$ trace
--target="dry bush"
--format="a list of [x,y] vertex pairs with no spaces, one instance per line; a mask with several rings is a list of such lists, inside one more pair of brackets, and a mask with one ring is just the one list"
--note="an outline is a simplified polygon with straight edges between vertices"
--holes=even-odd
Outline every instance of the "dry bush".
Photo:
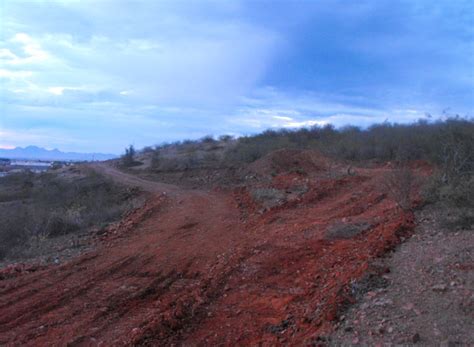
[[59,236],[83,230],[94,225],[100,225],[119,218],[129,207],[137,193],[117,185],[105,177],[90,171],[83,176],[67,181],[54,174],[49,173],[37,175],[25,174],[11,175],[0,179],[0,194],[5,200],[0,206],[0,258],[9,256],[13,249],[20,250],[28,245],[30,240],[40,240]]
[[450,182],[452,183],[446,183],[443,178],[443,173],[439,173],[431,177],[424,186],[423,195],[427,203],[437,204],[441,205],[439,218],[443,225],[456,230],[460,229],[469,230],[474,228],[474,175],[458,177]]
[[415,177],[411,169],[405,165],[398,165],[396,168],[385,175],[383,183],[388,192],[390,196],[397,204],[402,210],[407,211],[411,210],[412,206],[412,193],[415,183]]

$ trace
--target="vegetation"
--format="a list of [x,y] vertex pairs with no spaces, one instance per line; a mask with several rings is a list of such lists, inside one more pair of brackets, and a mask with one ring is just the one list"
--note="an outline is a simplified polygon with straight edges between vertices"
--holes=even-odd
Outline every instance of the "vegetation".
[[365,130],[354,126],[337,129],[330,125],[292,131],[292,130],[267,131],[258,135],[241,138],[236,146],[227,154],[227,158],[231,161],[251,162],[274,150],[284,148],[317,149],[329,156],[352,161],[362,161],[369,160],[386,161],[427,160],[444,167],[448,178],[450,173],[458,174],[464,172],[473,170],[474,128],[474,122],[457,117],[442,121],[431,123],[424,121],[419,121],[413,124],[397,124],[385,123],[374,125]]
[[[135,149],[133,145],[130,145],[129,147],[125,149],[125,153],[121,158],[121,164],[125,167],[130,167],[135,166],[140,164],[140,162],[135,161],[136,150]],[[150,149],[151,148],[147,147],[142,151],[146,152],[150,152]]]
[[220,168],[244,166],[278,149],[315,149],[330,157],[352,163],[392,162],[399,168],[386,177],[385,182],[389,192],[402,209],[410,209],[409,197],[414,178],[406,166],[409,161],[417,161],[429,163],[437,170],[430,183],[430,187],[426,188],[426,201],[431,202],[438,201],[460,211],[459,225],[467,227],[474,222],[474,178],[474,123],[472,119],[467,119],[456,116],[443,121],[430,122],[423,120],[410,124],[394,124],[386,122],[374,125],[366,129],[352,126],[337,129],[331,125],[293,130],[268,130],[260,134],[234,139],[230,136],[221,136],[218,141],[209,136],[197,141],[186,141],[158,146],[154,149],[151,168],[156,172],[208,168]]
[[92,171],[88,171],[68,180],[52,173],[37,174],[27,173],[13,174],[0,179],[0,202],[2,206],[0,210],[0,260],[6,257],[11,257],[26,252],[29,246],[33,243],[74,232],[80,232],[91,226],[99,226],[118,218],[131,206],[135,192],[117,185],[104,177]]
[[[200,150],[211,151],[224,148],[224,154],[220,159],[219,166],[235,166],[252,162],[275,150],[286,148],[319,150],[326,155],[339,159],[358,162],[365,161],[374,161],[383,162],[390,161],[425,160],[435,164],[443,170],[444,181],[450,181],[455,177],[474,171],[474,121],[459,117],[453,117],[444,121],[430,122],[422,120],[412,124],[395,124],[386,122],[381,124],[377,124],[365,129],[353,126],[337,129],[331,125],[293,130],[284,129],[280,130],[268,130],[260,134],[249,136],[245,136],[235,140],[230,136],[221,136],[218,141],[207,135],[202,140],[193,141],[189,140],[157,146],[154,151],[162,154],[173,147],[180,156],[172,155],[180,161],[186,156],[191,157]],[[133,157],[129,150],[125,156]],[[145,151],[150,152],[150,146]],[[203,163],[193,163],[197,166]]]
[[415,184],[415,176],[410,168],[404,163],[399,163],[397,167],[386,174],[385,177],[384,184],[386,188],[392,199],[396,202],[399,207],[405,211],[409,211],[412,210],[412,196],[413,188]]

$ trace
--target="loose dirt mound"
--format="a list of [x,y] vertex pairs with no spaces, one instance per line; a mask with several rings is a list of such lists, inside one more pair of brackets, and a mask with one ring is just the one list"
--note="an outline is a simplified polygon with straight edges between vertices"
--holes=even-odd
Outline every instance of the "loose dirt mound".
[[[413,228],[412,215],[401,211],[380,188],[381,171],[366,169],[363,176],[349,176],[337,179],[321,178],[308,178],[308,190],[301,198],[261,213],[252,207],[253,201],[244,188],[238,193],[190,191],[144,181],[102,168],[107,173],[123,182],[130,182],[156,194],[143,213],[136,212],[111,232],[97,249],[71,262],[0,280],[0,345],[121,345],[125,344],[152,345],[223,345],[290,344],[297,345],[317,343],[318,337],[331,331],[341,309],[354,300],[353,290],[360,279],[364,277],[372,261],[394,247]],[[325,232],[339,223],[346,225],[368,225],[363,231],[330,239]],[[283,170],[295,165],[287,160],[290,152],[283,151],[285,159],[277,164]],[[307,168],[320,169],[315,156]],[[303,158],[308,158],[309,153],[301,154]]]
[[274,175],[291,172],[298,172],[302,174],[316,173],[322,171],[327,170],[329,166],[329,160],[323,156],[320,152],[313,150],[282,149],[270,153],[250,165],[249,169],[257,174],[265,176],[270,175]]

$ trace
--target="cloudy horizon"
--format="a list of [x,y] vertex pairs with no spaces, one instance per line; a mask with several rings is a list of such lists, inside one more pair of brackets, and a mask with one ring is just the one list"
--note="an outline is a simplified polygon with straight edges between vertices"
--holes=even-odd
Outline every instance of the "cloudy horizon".
[[444,110],[472,118],[474,77],[473,20],[474,3],[470,1],[233,1],[4,1],[0,4],[0,148],[34,145],[66,151],[120,153],[128,143],[138,147],[189,138],[194,139],[208,135],[232,134],[236,136],[260,132],[268,128],[292,128],[324,124],[365,126],[385,120],[404,123],[423,118],[429,113],[439,116]]

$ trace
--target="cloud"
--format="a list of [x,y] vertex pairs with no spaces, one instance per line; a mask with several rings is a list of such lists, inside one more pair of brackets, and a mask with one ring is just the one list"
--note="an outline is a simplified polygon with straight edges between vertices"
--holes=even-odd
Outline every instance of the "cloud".
[[356,124],[364,127],[372,124],[386,121],[402,123],[412,122],[426,117],[426,111],[432,108],[428,105],[407,105],[403,108],[393,107],[382,102],[378,104],[372,104],[362,98],[345,97],[324,94],[320,95],[310,92],[288,93],[272,88],[262,88],[255,91],[251,97],[244,98],[243,102],[245,105],[226,118],[227,129],[238,130],[239,134],[253,133],[270,128],[293,128],[317,126],[323,126],[327,124],[332,124],[339,127],[349,124]]
[[[32,81],[41,88],[46,89],[66,84],[71,87],[91,85],[98,89],[110,89],[114,86],[120,91],[134,89],[135,97],[147,102],[175,104],[232,104],[238,96],[250,91],[263,75],[278,40],[277,34],[260,26],[242,21],[225,22],[217,18],[195,18],[191,14],[183,13],[168,4],[156,6],[151,3],[137,2],[135,17],[122,12],[127,9],[134,10],[130,4],[98,3],[93,6],[62,2],[50,7],[53,23],[46,23],[18,10],[20,6],[11,6],[13,14],[24,20],[32,20],[28,33],[14,33],[4,44],[19,43],[27,56],[9,61],[7,65],[24,65],[35,62],[43,61],[43,65],[37,68],[38,73]],[[96,31],[84,30],[64,32],[62,18],[54,26],[54,19],[72,13],[77,20],[83,16],[92,21]],[[160,21],[149,13],[154,11],[163,10]],[[44,6],[32,5],[33,10],[41,12],[44,8]],[[59,30],[43,32],[45,28]],[[125,26],[127,33],[121,32]]]
[[[472,2],[459,0],[451,3],[363,0],[356,3],[334,0],[295,3],[282,1],[247,1],[243,0],[190,2],[162,1],[34,1],[5,2],[0,36],[0,128],[14,134],[36,134],[31,138],[24,136],[15,143],[37,140],[39,145],[61,144],[71,150],[100,150],[117,152],[130,142],[140,146],[172,140],[201,137],[206,134],[244,134],[277,127],[290,128],[331,123],[341,126],[350,122],[365,126],[384,120],[407,122],[423,116],[425,112],[436,113],[448,106],[463,114],[472,111],[473,70],[472,40],[474,33],[471,22]],[[49,129],[50,141],[44,129]]]

